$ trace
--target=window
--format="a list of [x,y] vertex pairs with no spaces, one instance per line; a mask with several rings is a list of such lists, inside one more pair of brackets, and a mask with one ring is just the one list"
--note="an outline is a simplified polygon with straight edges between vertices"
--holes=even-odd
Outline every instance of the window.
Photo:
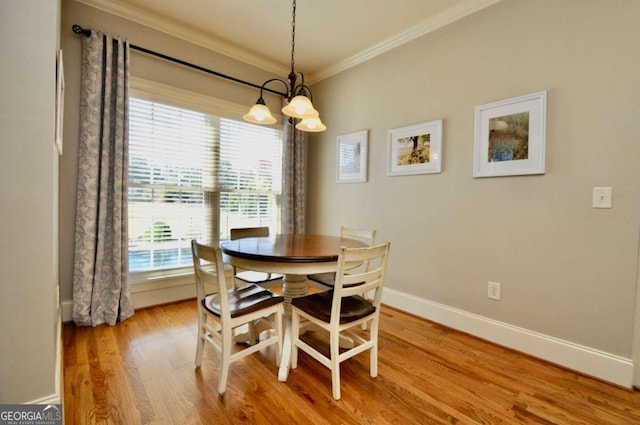
[[192,266],[190,240],[194,238],[212,243],[227,239],[231,227],[269,226],[274,233],[279,230],[280,215],[282,132],[272,128],[258,126],[158,102],[130,97],[128,225],[129,229],[129,273],[168,275],[170,270]]

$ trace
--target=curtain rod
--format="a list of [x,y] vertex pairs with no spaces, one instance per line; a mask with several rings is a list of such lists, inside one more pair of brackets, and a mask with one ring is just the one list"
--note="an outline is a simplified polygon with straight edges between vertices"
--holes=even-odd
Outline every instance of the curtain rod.
[[[246,81],[215,71],[191,63],[157,52],[138,46],[129,43],[130,48],[153,56],[185,66],[222,78],[226,79],[245,85],[273,93],[287,98],[287,94]],[[83,28],[79,25],[75,24],[71,27],[75,34],[83,35],[87,37],[91,37],[92,30]]]

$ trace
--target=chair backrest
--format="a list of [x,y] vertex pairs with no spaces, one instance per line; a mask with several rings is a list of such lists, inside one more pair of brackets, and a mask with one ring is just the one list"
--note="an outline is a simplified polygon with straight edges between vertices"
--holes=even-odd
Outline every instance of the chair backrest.
[[251,227],[249,228],[234,228],[230,229],[230,239],[233,240],[251,237],[265,237],[269,236],[269,227]]
[[[362,229],[352,228],[341,226],[340,231],[341,238],[342,237],[358,240],[365,243],[368,246],[372,246],[375,244],[375,240],[377,231],[375,230]],[[368,262],[365,261],[355,268],[355,271],[363,271],[368,269]]]
[[217,293],[219,298],[221,315],[230,320],[230,312],[228,296],[228,291],[232,286],[227,282],[224,270],[224,265],[220,248],[198,243],[194,238],[191,243],[198,304],[198,308],[202,309],[202,303],[207,293],[205,286],[206,283],[211,284],[214,289],[213,293]]
[[375,244],[376,230],[369,230],[352,228],[341,226],[340,231],[341,238],[342,237],[359,240],[365,243],[369,246],[373,246]]
[[[339,323],[342,298],[358,295],[374,291],[374,296],[371,302],[378,312],[381,301],[387,263],[390,247],[390,241],[370,247],[356,248],[341,247],[339,255],[334,288],[331,315],[331,322]],[[356,266],[365,262],[369,265],[367,270],[354,271]]]

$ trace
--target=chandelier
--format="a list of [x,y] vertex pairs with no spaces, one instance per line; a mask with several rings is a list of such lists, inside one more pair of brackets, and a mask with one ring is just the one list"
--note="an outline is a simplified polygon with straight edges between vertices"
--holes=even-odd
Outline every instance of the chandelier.
[[[304,76],[302,72],[296,73],[294,69],[295,39],[295,30],[296,0],[293,0],[292,24],[291,61],[291,71],[288,76],[288,83],[278,78],[269,79],[263,83],[260,89],[260,95],[256,103],[243,118],[246,121],[257,124],[274,124],[277,120],[272,115],[263,98],[263,91],[266,85],[272,82],[278,82],[285,86],[287,104],[282,109],[283,114],[290,117],[290,121],[293,125],[296,119],[300,120],[295,126],[298,130],[310,132],[321,132],[326,130],[326,126],[320,120],[318,111],[314,108],[311,100],[312,96],[310,89],[304,83]],[[299,76],[301,82],[296,84]]]

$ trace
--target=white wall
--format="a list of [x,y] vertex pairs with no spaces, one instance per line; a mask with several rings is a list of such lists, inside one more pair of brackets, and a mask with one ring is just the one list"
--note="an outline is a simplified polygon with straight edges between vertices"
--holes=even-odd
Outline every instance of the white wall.
[[[391,293],[418,300],[415,313],[437,319],[436,310],[482,320],[523,333],[547,337],[574,348],[622,362],[628,375],[632,349],[640,214],[639,143],[640,46],[640,3],[632,0],[609,2],[572,0],[504,1],[313,86],[314,100],[329,130],[313,137],[309,145],[309,232],[336,233],[341,225],[378,229],[379,239],[392,241],[388,280]],[[475,105],[548,90],[546,175],[535,176],[472,178]],[[387,130],[437,119],[444,119],[443,170],[441,174],[386,177]],[[369,128],[369,182],[349,185],[335,183],[335,136]],[[591,209],[592,187],[613,186],[613,210]],[[490,279],[503,284],[502,302],[487,299],[487,283]]]
[[56,379],[57,351],[59,347],[58,333],[57,266],[57,212],[58,158],[54,143],[54,120],[56,55],[58,43],[59,2],[43,0],[11,1],[3,0],[0,4],[0,50],[3,58],[0,74],[0,132],[1,136],[0,151],[0,232],[2,239],[0,246],[0,371],[0,403],[60,402],[59,386]]

